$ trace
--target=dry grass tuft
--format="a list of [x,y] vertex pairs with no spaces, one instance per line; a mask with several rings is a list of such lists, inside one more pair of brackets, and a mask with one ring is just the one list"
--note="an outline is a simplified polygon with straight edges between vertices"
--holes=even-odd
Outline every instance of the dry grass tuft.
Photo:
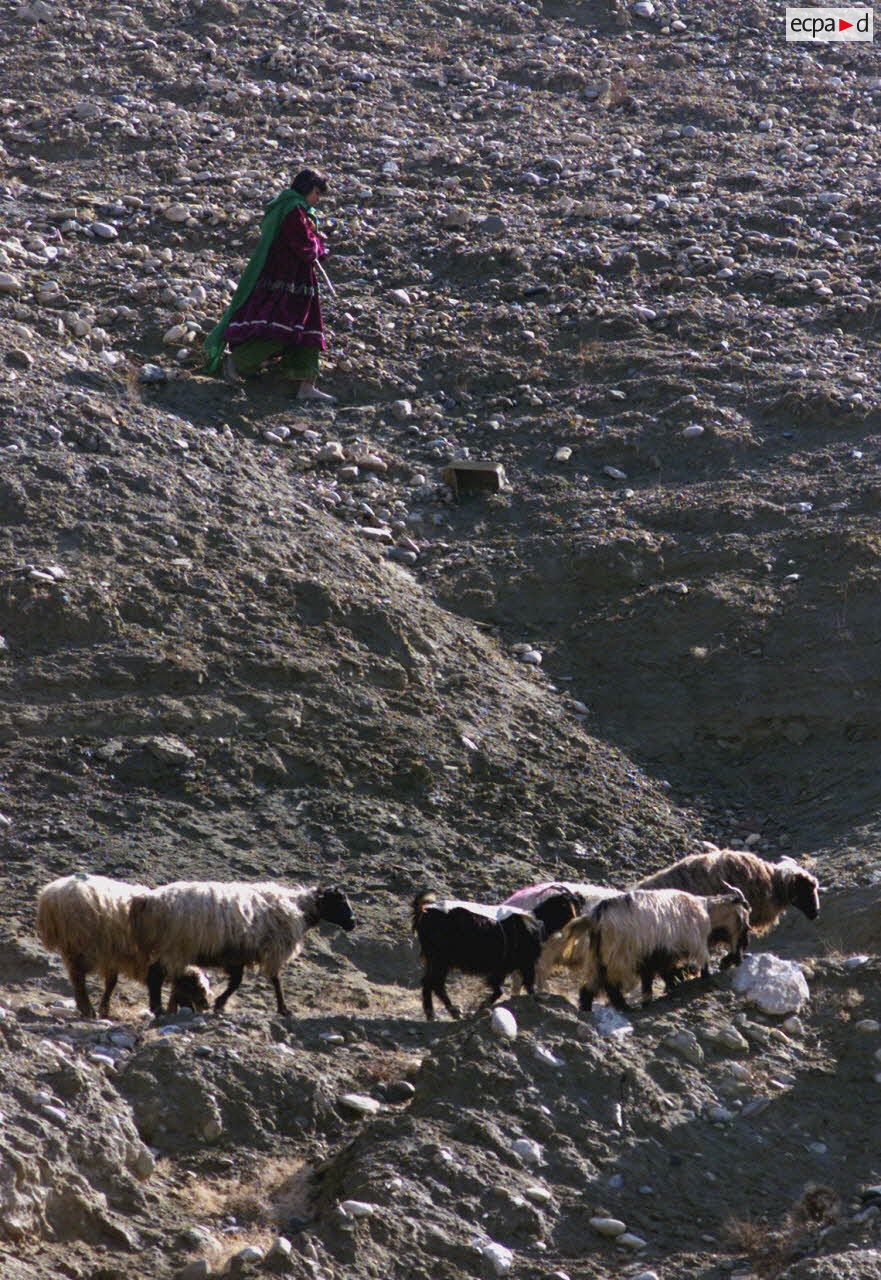
[[841,1216],[841,1201],[833,1189],[820,1185],[809,1185],[785,1216],[779,1230],[772,1230],[765,1219],[729,1220],[724,1229],[725,1242],[749,1258],[751,1267],[760,1280],[775,1280],[791,1262],[810,1253],[816,1243],[820,1232],[838,1222]]

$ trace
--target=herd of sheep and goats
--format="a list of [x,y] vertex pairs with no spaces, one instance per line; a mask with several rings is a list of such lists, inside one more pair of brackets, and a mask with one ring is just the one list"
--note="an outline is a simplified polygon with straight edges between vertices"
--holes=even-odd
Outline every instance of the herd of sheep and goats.
[[[501,998],[505,979],[511,976],[513,993],[545,989],[552,970],[566,970],[578,986],[580,1007],[588,1011],[600,991],[616,1009],[627,1009],[626,994],[639,983],[643,1000],[651,1000],[655,978],[661,978],[668,992],[694,969],[708,976],[711,947],[725,946],[721,967],[740,964],[751,932],[766,931],[790,904],[813,920],[819,912],[818,880],[790,857],[772,864],[751,852],[707,847],[705,852],[688,856],[624,892],[588,883],[557,881],[523,887],[498,906],[440,898],[424,891],[412,903],[412,925],[422,955],[422,1002],[427,1019],[434,1018],[434,994],[454,1018],[461,1016],[445,989],[451,970],[483,977],[490,988],[486,1007]],[[45,947],[61,955],[72,983],[77,1011],[86,1018],[95,1016],[85,979],[97,971],[105,980],[98,1015],[108,1018],[111,997],[120,974],[146,985],[152,1014],[162,1014],[163,983],[169,982],[168,1011],[207,1009],[211,993],[203,968],[221,969],[229,981],[212,1006],[220,1012],[241,982],[245,967],[258,966],[273,986],[279,1015],[289,1014],[279,976],[284,965],[301,951],[307,932],[322,920],[351,932],[357,921],[341,887],[290,887],[275,883],[177,882],[153,889],[82,872],[52,881],[37,896],[37,932]]]

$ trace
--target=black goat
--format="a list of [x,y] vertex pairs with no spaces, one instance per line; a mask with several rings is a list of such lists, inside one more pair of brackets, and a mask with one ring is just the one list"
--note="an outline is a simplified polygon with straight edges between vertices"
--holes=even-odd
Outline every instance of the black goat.
[[412,926],[419,940],[424,970],[421,986],[424,1012],[427,1019],[434,1019],[433,994],[437,995],[452,1017],[458,1019],[462,1014],[450,1000],[445,985],[449,971],[454,970],[485,977],[491,992],[482,1007],[488,1007],[501,997],[504,980],[510,973],[519,973],[528,993],[533,994],[536,967],[545,936],[545,926],[531,914],[475,904],[439,904],[432,893],[422,892],[413,901]]

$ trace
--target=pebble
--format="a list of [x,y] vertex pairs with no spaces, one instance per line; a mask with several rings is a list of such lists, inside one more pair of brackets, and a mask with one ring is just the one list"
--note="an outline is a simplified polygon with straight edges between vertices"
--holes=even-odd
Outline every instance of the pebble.
[[627,473],[617,468],[610,465],[603,466],[603,473],[610,478],[617,480],[627,480]]
[[630,1280],[659,1280],[658,1273],[650,1270],[641,1272],[631,1277]]
[[163,383],[167,381],[167,373],[159,366],[154,364],[148,363],[141,368],[139,375],[139,380],[143,383],[149,384],[154,383]]
[[848,957],[843,963],[843,969],[850,971],[862,967],[870,961],[871,956],[863,954],[859,954]]
[[634,1233],[629,1232],[625,1232],[616,1238],[616,1244],[620,1246],[624,1246],[633,1250],[637,1251],[646,1247],[648,1241]]
[[685,1029],[664,1037],[663,1046],[669,1049],[688,1062],[695,1066],[701,1066],[704,1061],[704,1053],[694,1033]]
[[540,666],[542,662],[542,655],[540,651],[529,649],[518,655],[520,661],[528,665]]
[[514,1255],[513,1251],[498,1243],[490,1243],[482,1246],[482,1254],[496,1275],[506,1275],[511,1269],[514,1262]]
[[692,424],[682,429],[681,434],[684,439],[693,439],[701,437],[705,434],[705,428],[697,424]]
[[342,1201],[339,1207],[342,1212],[347,1216],[359,1219],[373,1216],[376,1213],[377,1205],[353,1199]]
[[167,220],[173,223],[185,223],[190,217],[190,213],[187,207],[180,203],[175,203],[168,206],[164,211],[164,215]]
[[589,1218],[589,1225],[600,1235],[606,1238],[616,1238],[625,1234],[627,1230],[626,1223],[618,1219],[602,1216],[598,1216]]
[[749,1049],[749,1042],[733,1025],[714,1028],[705,1029],[704,1037],[715,1049],[736,1053],[747,1053]]
[[411,417],[413,412],[411,400],[406,399],[401,399],[393,402],[391,408],[392,413],[396,420],[401,421],[405,421]]
[[866,1033],[877,1033],[881,1028],[881,1023],[874,1019],[862,1019],[854,1024],[854,1028],[857,1032]]
[[233,1255],[231,1261],[241,1266],[257,1265],[263,1262],[264,1258],[264,1251],[255,1245],[250,1245],[245,1247]]
[[567,446],[561,446],[555,450],[554,459],[557,462],[563,463],[567,462],[571,459],[573,451],[571,447]]
[[11,273],[5,272],[0,272],[0,293],[20,293],[23,287],[21,282],[16,276]]
[[205,1259],[199,1259],[189,1262],[175,1273],[175,1280],[207,1280],[210,1274],[209,1265]]
[[536,1204],[547,1204],[551,1202],[552,1198],[552,1192],[545,1187],[538,1184],[532,1184],[524,1189],[523,1193],[526,1198]]
[[347,1109],[362,1115],[376,1115],[381,1109],[381,1104],[376,1100],[365,1095],[353,1093],[346,1093],[338,1097],[338,1103]]
[[505,1008],[498,1007],[493,1010],[490,1023],[492,1032],[499,1038],[511,1041],[517,1039],[518,1029],[516,1020],[512,1012]]
[[353,465],[342,466],[338,474],[340,480],[344,482],[353,482],[359,478],[360,473],[358,467]]
[[631,7],[632,11],[636,17],[650,18],[654,16],[655,8],[651,0],[635,0]]
[[266,1263],[271,1266],[288,1263],[292,1254],[292,1242],[284,1236],[280,1236],[275,1239],[266,1256]]
[[403,289],[395,289],[390,291],[389,297],[401,306],[411,306],[411,298],[408,292]]
[[92,223],[89,229],[94,236],[99,239],[110,241],[118,239],[119,235],[118,229],[109,223],[98,221]]
[[518,1138],[511,1145],[511,1150],[525,1165],[537,1165],[543,1163],[543,1154],[541,1146],[536,1142],[527,1138]]

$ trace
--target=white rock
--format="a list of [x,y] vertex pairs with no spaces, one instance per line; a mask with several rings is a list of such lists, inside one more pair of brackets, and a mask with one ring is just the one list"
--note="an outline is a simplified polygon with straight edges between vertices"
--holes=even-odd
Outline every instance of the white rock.
[[881,1023],[874,1019],[863,1019],[854,1024],[854,1030],[863,1033],[877,1033],[881,1028]]
[[607,1005],[595,1007],[591,1012],[590,1022],[599,1035],[605,1037],[621,1037],[633,1033],[633,1026],[625,1015]]
[[536,1142],[527,1138],[519,1138],[512,1143],[511,1149],[526,1165],[537,1165],[543,1163],[543,1154],[541,1146]]
[[411,306],[411,299],[409,294],[403,289],[395,289],[390,291],[389,295],[391,299],[400,305],[405,306]]
[[163,341],[166,345],[177,346],[186,340],[189,334],[189,330],[185,324],[176,324],[167,330],[163,337]]
[[267,1264],[286,1262],[291,1257],[292,1251],[292,1245],[290,1240],[282,1236],[278,1236],[274,1241],[266,1257]]
[[567,446],[561,446],[556,449],[554,456],[554,460],[562,463],[567,462],[571,459],[573,451],[571,447]]
[[652,0],[635,0],[631,7],[632,11],[636,17],[650,18],[654,16],[655,10]]
[[540,666],[542,662],[542,655],[540,651],[530,649],[520,654],[520,661],[528,665]]
[[663,1045],[691,1064],[697,1066],[701,1065],[704,1060],[704,1053],[694,1033],[687,1029],[683,1029],[664,1038]]
[[654,1271],[647,1271],[641,1272],[629,1279],[631,1280],[659,1280],[658,1274]]
[[809,998],[809,988],[801,967],[795,962],[784,960],[772,954],[765,953],[760,955],[748,955],[735,971],[732,985],[735,992],[754,1004],[764,1013],[780,1016],[798,1012]]
[[681,432],[682,437],[686,439],[692,439],[701,437],[705,432],[705,428],[698,424],[693,424],[685,427]]
[[12,274],[7,272],[0,272],[0,293],[19,293],[22,289],[22,285],[20,280]]
[[645,1239],[634,1233],[626,1232],[617,1237],[616,1244],[629,1248],[635,1251],[645,1248],[647,1243]]
[[391,408],[393,416],[400,421],[406,421],[412,414],[412,404],[410,400],[404,399],[393,401]]
[[165,208],[164,215],[167,220],[173,223],[182,223],[187,221],[191,214],[185,205],[179,203],[175,203]]
[[545,1187],[538,1184],[533,1184],[524,1189],[523,1193],[526,1198],[536,1204],[546,1204],[551,1202],[552,1198],[552,1193]]
[[492,1013],[490,1026],[493,1032],[497,1037],[511,1041],[516,1039],[518,1030],[516,1020],[511,1011],[505,1008],[495,1008]]
[[119,235],[117,228],[111,224],[105,222],[97,221],[92,223],[89,229],[96,238],[109,241],[117,239]]
[[513,1251],[498,1243],[491,1243],[483,1246],[482,1251],[483,1256],[490,1265],[496,1275],[505,1275],[511,1270],[514,1260],[514,1255]]
[[264,1259],[264,1254],[263,1250],[256,1246],[251,1245],[246,1247],[239,1251],[234,1255],[234,1260],[240,1264],[260,1264]]
[[862,967],[869,962],[871,958],[869,955],[861,954],[850,956],[844,961],[843,966],[848,971]]
[[381,1110],[381,1104],[376,1100],[364,1095],[353,1093],[348,1093],[339,1096],[338,1100],[339,1104],[357,1113],[364,1115],[375,1115]]
[[603,473],[610,478],[618,480],[623,480],[627,479],[627,475],[624,471],[609,465],[603,467]]
[[370,1203],[351,1199],[341,1202],[340,1209],[348,1216],[355,1218],[365,1218],[373,1216],[376,1212],[377,1206]]
[[589,1219],[590,1226],[600,1235],[607,1238],[616,1238],[623,1235],[627,1229],[626,1224],[621,1220],[609,1217],[601,1216],[596,1216]]

